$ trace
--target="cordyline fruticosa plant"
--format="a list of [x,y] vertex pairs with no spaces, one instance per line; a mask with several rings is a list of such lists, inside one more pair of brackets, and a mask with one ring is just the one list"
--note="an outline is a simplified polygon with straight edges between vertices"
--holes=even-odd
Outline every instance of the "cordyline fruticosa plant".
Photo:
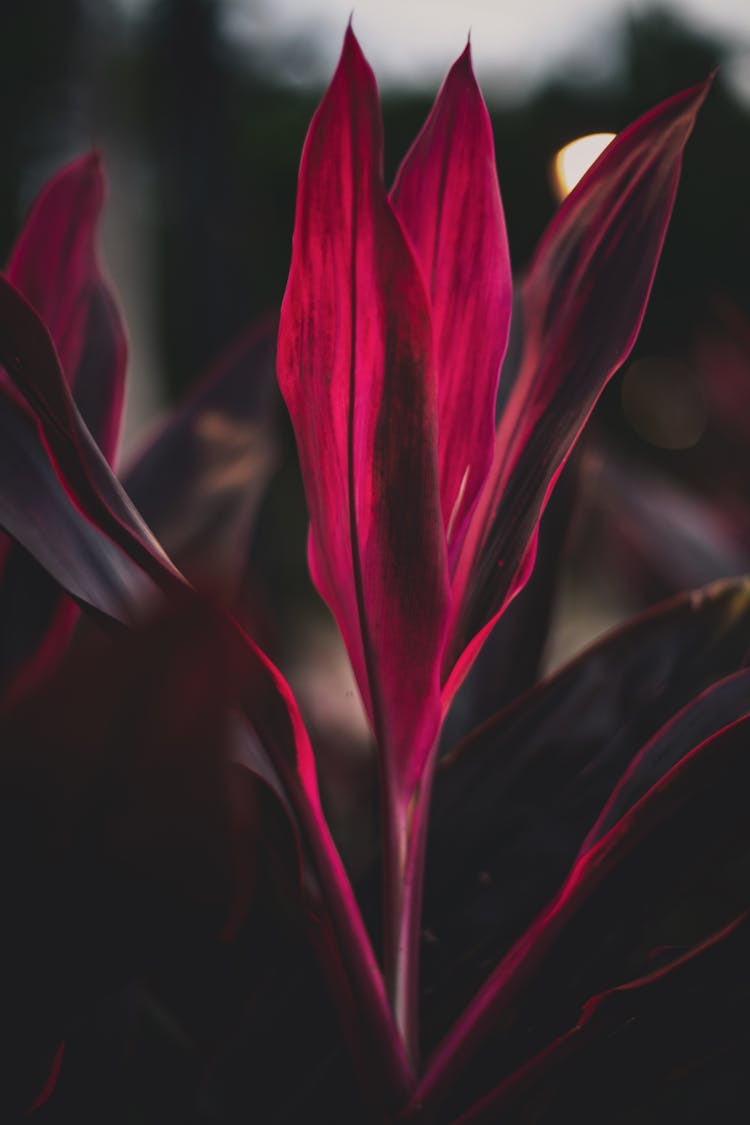
[[[126,359],[121,324],[93,250],[103,182],[96,156],[61,171],[36,204],[0,283],[2,603],[3,633],[2,786],[6,903],[4,1016],[15,1038],[4,1094],[9,1111],[62,1120],[104,1116],[71,1095],[76,1066],[96,1089],[101,1046],[85,1039],[85,1015],[130,974],[154,978],[161,1002],[191,1028],[190,1059],[212,1060],[196,1102],[162,1105],[153,1121],[666,1121],[672,1111],[728,1120],[739,1103],[747,1035],[727,1031],[747,999],[748,834],[746,813],[750,680],[746,666],[750,592],[741,579],[672,601],[602,641],[478,729],[437,763],[443,720],[486,638],[533,571],[540,518],[588,414],[637,336],[675,197],[683,151],[708,85],[672,97],[619,135],[557,212],[517,294],[523,343],[518,364],[502,370],[511,313],[511,275],[489,118],[464,50],[388,193],[383,183],[381,122],[374,78],[349,28],[337,72],[311,124],[302,159],[290,275],[278,329],[277,375],[294,427],[310,516],[309,569],[344,638],[375,740],[381,808],[380,863],[355,891],[324,816],[311,743],[287,681],[232,616],[259,476],[247,444],[266,424],[262,373],[274,348],[275,328],[246,338],[141,454],[121,485],[113,474]],[[201,1033],[174,980],[186,946],[185,978],[241,996],[230,1017]],[[221,985],[201,961],[218,936],[229,950]],[[80,611],[106,629],[79,628],[70,644]],[[197,596],[202,581],[222,599]]]

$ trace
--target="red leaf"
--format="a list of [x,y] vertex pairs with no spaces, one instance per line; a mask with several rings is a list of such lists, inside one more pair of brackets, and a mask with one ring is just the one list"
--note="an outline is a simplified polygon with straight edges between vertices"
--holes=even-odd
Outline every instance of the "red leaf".
[[495,401],[500,370],[508,339],[512,294],[509,252],[497,176],[491,123],[472,69],[469,45],[449,72],[428,119],[401,166],[390,197],[416,252],[430,292],[439,389],[439,442],[441,505],[451,564],[456,562],[470,518],[491,465],[495,431]]
[[56,346],[62,369],[86,424],[109,462],[114,463],[122,417],[127,353],[125,334],[119,312],[100,268],[96,252],[96,232],[105,195],[105,184],[100,157],[94,152],[67,165],[47,185],[35,203],[8,262],[7,275],[44,321]]
[[54,1091],[60,1072],[62,1065],[65,1045],[63,1041],[56,1050],[52,1060],[47,1078],[43,1087],[28,1110],[28,1114],[33,1113],[48,1101]]
[[[414,1104],[436,1106],[495,1025],[503,1008],[518,1003],[518,997],[552,946],[596,890],[640,844],[679,811],[697,804],[718,780],[729,778],[737,760],[745,760],[750,717],[750,673],[745,669],[710,688],[658,732],[634,762],[581,849],[559,891],[499,963],[437,1049],[413,1098]],[[644,793],[638,787],[642,780],[654,782]]]
[[311,520],[310,561],[314,582],[334,613],[345,640],[381,750],[388,786],[404,810],[435,739],[439,720],[438,671],[447,612],[446,550],[440,511],[437,458],[436,391],[428,300],[419,270],[383,187],[381,121],[375,80],[349,28],[338,69],[312,123],[302,158],[291,271],[281,315],[278,368],[280,382],[295,428]]
[[[101,274],[96,257],[96,231],[104,196],[104,180],[99,157],[94,154],[75,161],[53,178],[36,201],[11,256],[7,270],[10,280],[28,299],[47,326],[56,344],[65,376],[91,432],[110,463],[114,460],[122,415],[127,353],[125,334],[115,302]],[[76,607],[25,551],[15,545],[6,552],[0,589],[6,633],[0,668],[0,683],[4,694],[16,696],[31,687],[53,667],[66,647],[77,617]],[[25,488],[24,503],[30,502]]]
[[363,1076],[373,1084],[378,1100],[392,1107],[407,1094],[412,1079],[402,1044],[387,1002],[384,983],[350,882],[325,819],[320,800],[313,751],[294,696],[284,678],[262,651],[238,629],[246,650],[242,655],[244,712],[276,770],[284,791],[283,801],[293,819],[305,859],[303,890],[312,925],[312,938],[328,976],[353,1054]]
[[116,620],[131,622],[136,618],[139,605],[154,595],[154,586],[142,569],[91,519],[74,503],[59,476],[34,416],[0,384],[0,525],[71,597]]
[[[170,562],[124,492],[85,425],[76,407],[64,378],[54,346],[43,324],[29,304],[7,280],[0,275],[0,359],[26,401],[39,426],[46,454],[72,503],[97,528],[107,536],[162,589],[180,593],[184,588],[184,581]],[[11,496],[13,517],[18,523],[19,511],[18,499]],[[73,578],[78,560],[68,559],[66,563]],[[8,533],[24,542],[13,526],[6,526]],[[39,538],[39,528],[33,528],[35,543]],[[106,613],[111,612],[108,606],[96,606]]]
[[[498,1120],[516,1121],[561,1120],[560,1090],[555,1086],[563,1070],[569,1082],[573,1066],[581,1073],[581,1081],[586,1082],[594,1059],[599,1067],[603,1061],[597,1047],[604,1046],[619,1059],[622,1051],[621,1033],[627,1025],[645,1030],[644,1040],[665,1033],[686,1008],[688,1021],[705,1027],[707,1014],[715,1019],[716,1011],[705,1012],[705,995],[718,999],[737,979],[732,976],[745,961],[750,912],[746,911],[662,968],[592,996],[586,1003],[575,1026],[569,1029],[460,1117],[457,1125],[491,1125]],[[660,1066],[683,1089],[691,1068],[687,1059],[681,1059],[679,1070],[668,1054]],[[648,1072],[636,1076],[637,1086],[641,1089],[644,1106],[654,1109],[653,1075]],[[633,1082],[632,1060],[626,1055],[618,1067],[618,1077]],[[699,1056],[692,1061],[700,1088],[704,1089],[705,1060]],[[722,1051],[713,1034],[714,1023],[711,1019],[712,1039],[710,1054],[720,1056]],[[723,1039],[736,1037],[725,1024]],[[627,1120],[639,1120],[636,1110]],[[585,1110],[580,1119],[591,1120]],[[600,1101],[596,1120],[602,1117]],[[576,1119],[582,1108],[576,1104]]]
[[492,470],[465,541],[456,576],[456,602],[446,669],[445,702],[451,700],[490,629],[510,600],[526,582],[533,566],[538,522],[563,465],[605,385],[630,352],[639,331],[673,207],[684,148],[711,80],[665,101],[619,135],[565,201],[541,241],[523,288],[524,350],[521,369],[499,423]]

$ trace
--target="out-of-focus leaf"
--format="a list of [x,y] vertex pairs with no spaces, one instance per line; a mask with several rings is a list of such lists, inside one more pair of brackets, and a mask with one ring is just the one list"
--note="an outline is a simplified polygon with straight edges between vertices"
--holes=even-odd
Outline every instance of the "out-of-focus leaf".
[[[87,429],[74,403],[60,368],[54,346],[44,326],[32,308],[7,280],[0,276],[0,360],[24,397],[39,426],[40,445],[60,479],[69,499],[92,523],[108,536],[160,587],[179,594],[185,584],[131,503]],[[35,556],[43,550],[40,540],[45,531],[34,523],[34,511],[28,513],[24,525],[19,517],[17,496],[8,507],[8,520],[4,529]],[[73,545],[55,543],[55,550],[69,549],[70,584],[74,582],[78,561],[73,552]],[[18,481],[6,482],[6,490],[18,490]],[[104,613],[111,614],[111,608],[106,605],[95,605]],[[8,416],[12,423],[19,416],[17,412]]]
[[[116,620],[134,621],[139,606],[153,598],[155,591],[154,583],[115,543],[74,505],[64,485],[57,475],[40,430],[33,416],[0,387],[0,524],[71,597]],[[3,660],[4,678],[17,672],[17,655],[26,656],[23,632],[29,621],[21,621],[19,635],[14,635],[12,612],[3,629],[3,643],[10,646]],[[15,565],[8,555],[5,567]]]
[[375,79],[349,27],[338,69],[311,125],[302,158],[290,278],[283,303],[279,339],[279,380],[294,424],[311,521],[309,557],[314,581],[332,610],[346,642],[363,699],[382,751],[385,782],[402,820],[435,738],[440,718],[438,671],[448,607],[446,548],[441,518],[437,456],[437,392],[429,302],[418,264],[388,200],[382,180],[382,127]]
[[[72,162],[52,179],[34,205],[8,263],[7,276],[38,312],[55,342],[64,375],[91,432],[110,463],[114,462],[121,425],[127,353],[124,329],[113,297],[101,274],[96,255],[96,231],[106,188],[99,158],[93,154]],[[4,623],[0,661],[0,691],[6,697],[27,691],[58,661],[68,642],[77,616],[76,607],[44,570],[20,545],[8,547],[0,573],[0,615]],[[4,389],[11,388],[3,373]],[[24,490],[23,503],[30,501]]]
[[682,153],[709,85],[705,82],[661,104],[623,132],[611,144],[566,199],[542,239],[523,286],[524,348],[522,366],[499,422],[492,470],[467,536],[454,582],[461,601],[455,609],[447,655],[445,698],[450,699],[502,609],[529,578],[534,559],[538,522],[564,463],[606,383],[631,351],[641,324],[677,190]]
[[239,899],[246,914],[251,901],[258,826],[249,788],[232,762],[227,706],[238,696],[237,670],[226,622],[211,609],[193,602],[143,630],[118,634],[114,641],[99,635],[90,649],[79,650],[42,691],[3,717],[0,735],[4,917],[1,949],[4,1039],[8,1044],[4,1060],[3,1114],[32,1103],[42,1084],[50,1053],[96,998],[169,956],[174,945],[217,941]]
[[506,231],[498,184],[491,123],[473,72],[469,45],[448,73],[430,115],[400,167],[389,198],[412,241],[428,285],[436,350],[441,505],[449,556],[454,564],[491,463],[494,440],[494,407],[500,370],[508,338],[512,296],[512,283]]
[[602,533],[628,572],[629,583],[650,593],[655,589],[665,598],[678,590],[698,586],[710,581],[744,572],[750,557],[742,542],[744,528],[735,528],[731,513],[644,469],[621,461],[608,452],[595,454],[590,461],[588,488],[596,520],[602,522]]
[[692,345],[692,358],[701,373],[704,392],[709,410],[725,438],[736,444],[738,455],[745,455],[743,466],[748,473],[747,448],[750,437],[750,421],[747,411],[738,409],[738,403],[744,400],[750,378],[750,321],[745,313],[726,297],[716,301],[709,320],[697,328]]
[[193,583],[221,593],[227,602],[233,602],[246,572],[249,542],[257,506],[276,463],[275,416],[277,397],[275,370],[276,323],[257,324],[233,346],[179,408],[172,412],[131,463],[124,475],[125,489],[171,559]]
[[11,255],[6,272],[10,281],[27,299],[47,327],[59,355],[61,367],[83,419],[109,463],[114,464],[123,412],[127,349],[123,322],[97,260],[96,234],[106,188],[99,154],[94,153],[77,159],[60,171],[47,185],[35,203]]

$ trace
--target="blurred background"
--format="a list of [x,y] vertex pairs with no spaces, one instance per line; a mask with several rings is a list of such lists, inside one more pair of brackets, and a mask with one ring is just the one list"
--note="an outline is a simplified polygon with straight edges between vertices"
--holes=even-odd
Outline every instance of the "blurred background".
[[[552,172],[556,152],[578,136],[617,131],[663,98],[719,69],[715,85],[690,143],[677,205],[646,321],[633,357],[603,396],[572,469],[548,549],[558,558],[564,538],[567,559],[540,594],[555,620],[542,660],[550,667],[604,627],[663,595],[745,569],[750,558],[750,77],[750,9],[745,0],[686,0],[666,8],[614,0],[528,0],[514,9],[486,0],[362,0],[354,9],[354,27],[382,85],[389,179],[427,113],[439,82],[471,32],[476,68],[491,111],[514,270],[520,276],[563,191]],[[189,386],[240,332],[280,303],[288,267],[299,154],[312,112],[336,62],[351,0],[10,0],[0,8],[0,35],[5,48],[0,90],[0,128],[5,150],[0,192],[0,251],[5,257],[40,184],[68,157],[94,146],[103,151],[111,187],[104,236],[106,262],[126,312],[132,352],[126,450],[150,419]],[[262,512],[254,557],[261,587],[278,607],[293,589],[301,604],[309,595],[304,572],[305,509],[286,433],[287,455],[270,493],[280,507]]]

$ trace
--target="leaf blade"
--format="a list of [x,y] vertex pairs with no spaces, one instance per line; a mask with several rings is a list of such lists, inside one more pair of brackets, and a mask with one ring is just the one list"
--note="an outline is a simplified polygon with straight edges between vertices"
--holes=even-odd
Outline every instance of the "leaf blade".
[[492,461],[495,398],[509,334],[512,291],[509,251],[497,177],[491,122],[473,71],[469,45],[448,73],[425,124],[400,167],[390,195],[391,202],[414,246],[430,293],[439,387],[438,418],[442,515],[452,564],[457,559],[466,529]]
[[462,552],[455,583],[460,602],[454,614],[444,677],[446,702],[452,698],[481,644],[509,601],[527,581],[534,562],[538,521],[564,465],[603,388],[632,349],[642,321],[674,203],[684,149],[710,85],[710,79],[658,105],[617,137],[566,199],[542,238],[523,286],[524,352],[521,369],[499,422],[493,466]]
[[433,745],[439,719],[437,669],[443,642],[448,600],[445,548],[439,505],[436,433],[436,394],[428,301],[419,270],[386,197],[381,172],[382,137],[375,79],[349,28],[337,73],[313,120],[303,152],[291,271],[282,309],[279,343],[279,379],[295,428],[311,521],[309,560],[315,584],[331,608],[344,637],[381,751],[388,784],[404,808]]

